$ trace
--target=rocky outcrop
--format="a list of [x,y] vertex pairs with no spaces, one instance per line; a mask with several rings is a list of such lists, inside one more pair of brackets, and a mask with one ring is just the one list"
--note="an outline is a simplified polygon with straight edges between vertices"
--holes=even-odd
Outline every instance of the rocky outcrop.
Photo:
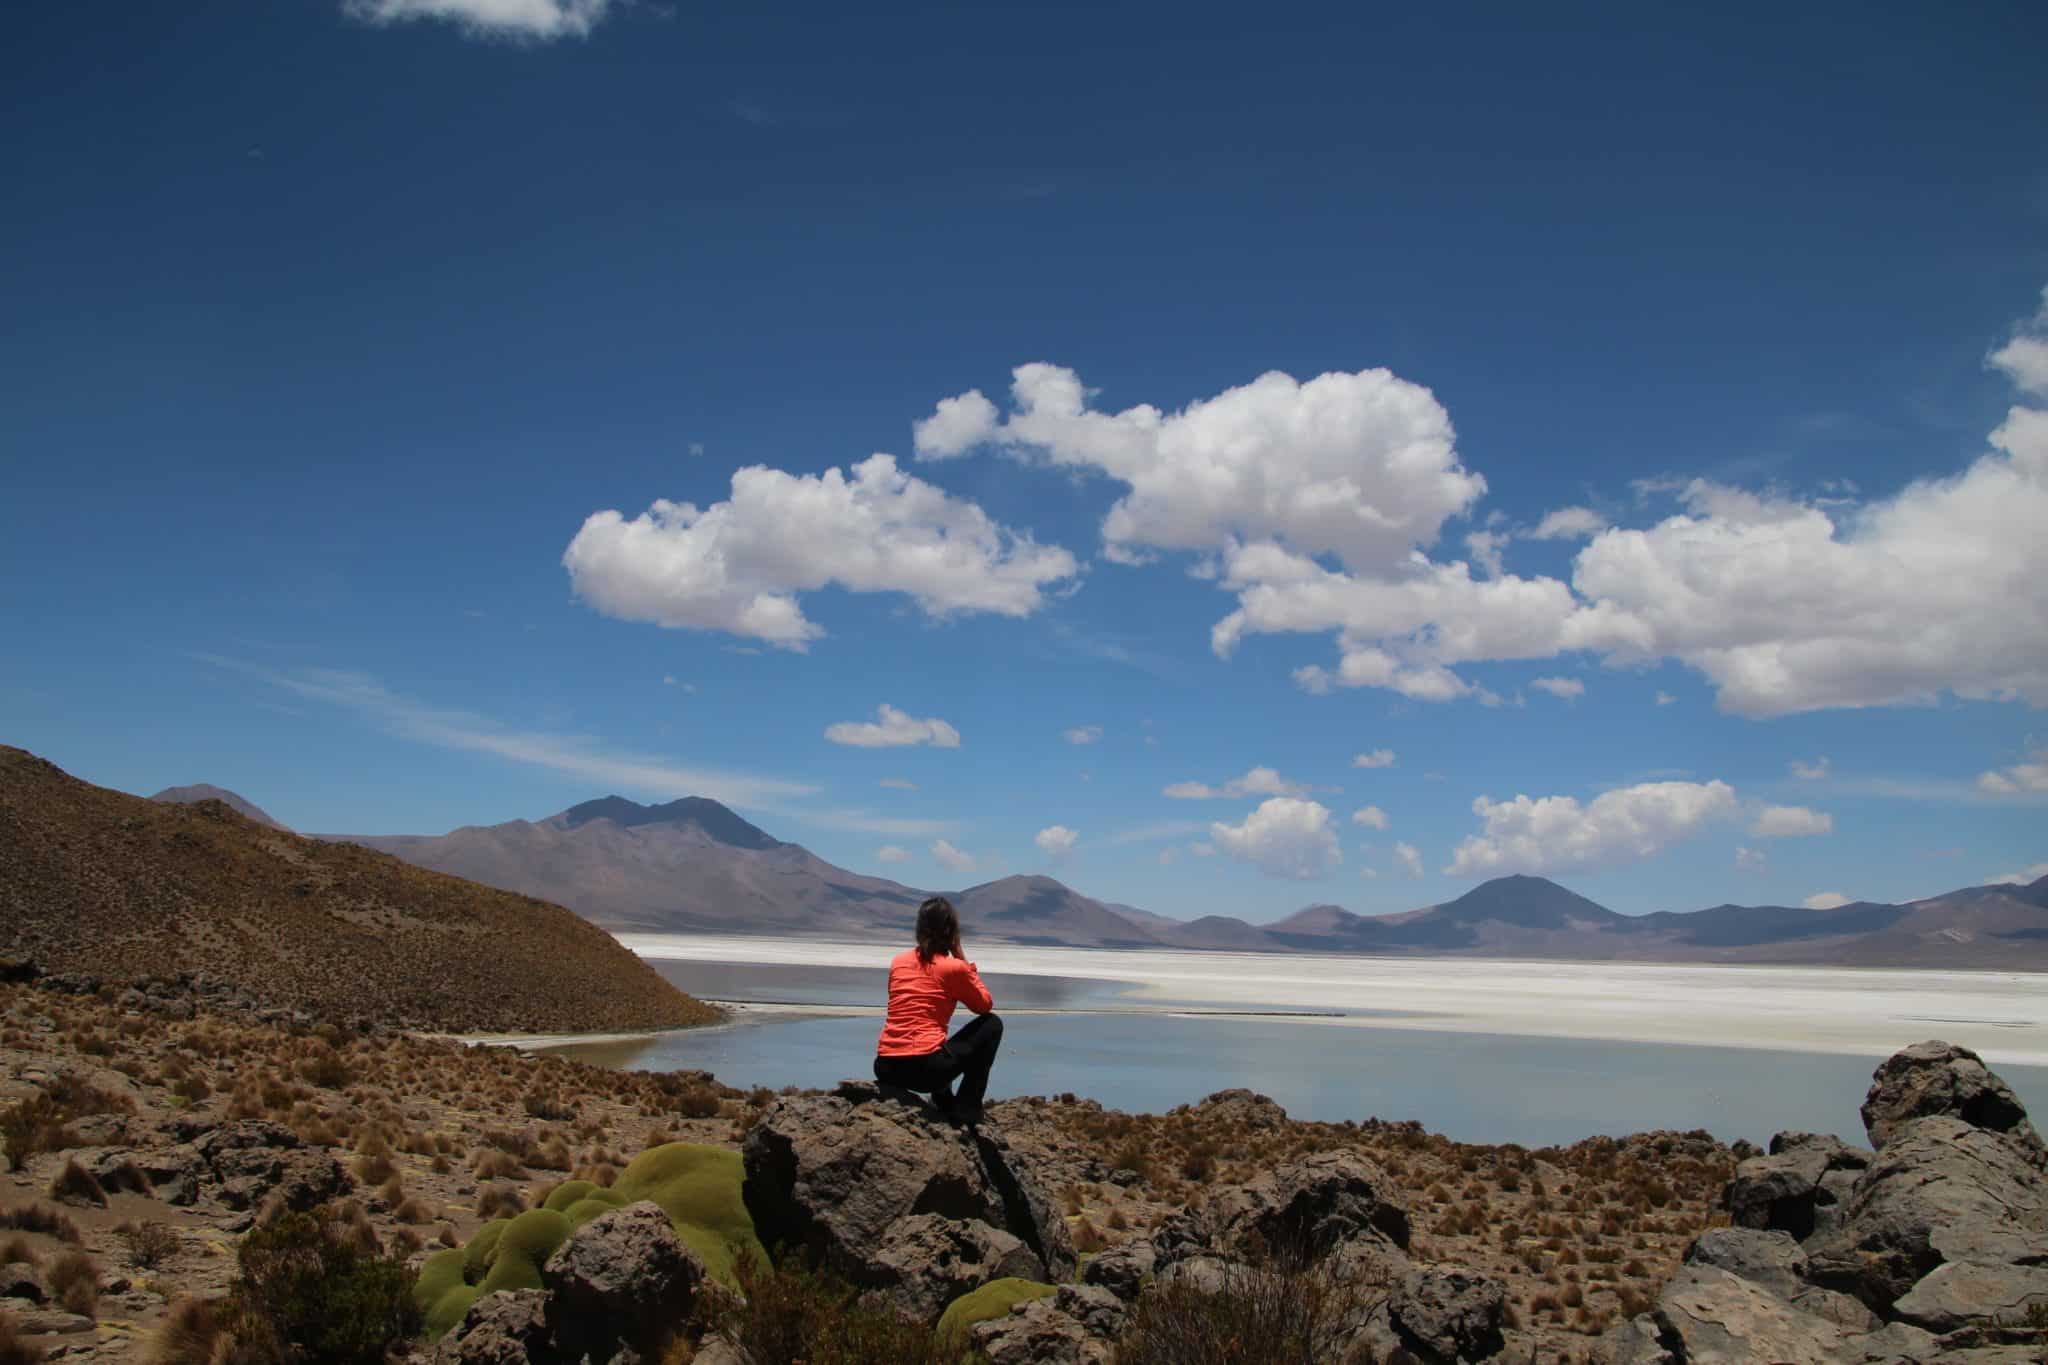
[[1031,1152],[1014,1147],[994,1124],[972,1129],[951,1126],[927,1106],[886,1097],[873,1085],[849,1081],[829,1095],[784,1097],[767,1107],[744,1141],[744,1200],[763,1244],[801,1251],[858,1287],[884,1289],[921,1313],[938,1297],[1002,1275],[1052,1282],[1071,1280],[1077,1261],[1067,1225],[1038,1177]]
[[1485,1360],[1499,1352],[1503,1344],[1502,1328],[1506,1307],[1506,1289],[1499,1281],[1457,1270],[1429,1269],[1410,1274],[1386,1303],[1389,1321],[1409,1353],[1426,1361],[1464,1362]]
[[2040,1164],[2048,1164],[2048,1154],[2015,1093],[1969,1049],[1933,1040],[1904,1049],[1880,1065],[1860,1113],[1873,1146],[1882,1149],[1904,1125],[1918,1118],[1937,1116],[1954,1118],[1978,1128],[2005,1134]]
[[547,1319],[548,1295],[542,1290],[523,1289],[496,1292],[482,1296],[472,1305],[460,1323],[441,1338],[434,1351],[434,1365],[524,1365],[557,1357]]
[[1038,1279],[1044,1274],[1040,1259],[1016,1236],[977,1220],[951,1220],[936,1214],[915,1214],[893,1222],[864,1260],[872,1283],[886,1291],[900,1310],[921,1321],[933,1321],[955,1297],[991,1280],[1003,1278]]
[[2026,1325],[2048,1310],[2048,1167],[2040,1140],[2011,1089],[1967,1049],[1930,1041],[1896,1054],[1878,1067],[1862,1111],[1875,1154],[1820,1135],[1788,1133],[1773,1139],[1769,1154],[1743,1161],[1723,1198],[1737,1226],[1703,1233],[1651,1311],[1615,1328],[1601,1342],[1601,1357],[1615,1365],[1672,1365],[1765,1360],[1861,1365],[1867,1362],[1970,1361],[1980,1365],[2048,1359],[2048,1329]]
[[669,1218],[658,1204],[644,1201],[600,1215],[576,1230],[547,1260],[542,1277],[555,1294],[551,1312],[558,1323],[595,1322],[607,1339],[651,1344],[662,1324],[684,1314],[709,1275],[703,1261],[678,1238]]
[[1724,1193],[1724,1204],[1737,1227],[1778,1230],[1800,1239],[1835,1226],[1860,1173],[1869,1166],[1873,1154],[1832,1137],[1788,1132],[1773,1138],[1768,1154],[1743,1161]]
[[1373,1239],[1405,1251],[1410,1241],[1409,1212],[1396,1196],[1394,1183],[1369,1160],[1350,1152],[1321,1152],[1244,1182],[1215,1191],[1201,1216],[1208,1246],[1241,1256],[1264,1253],[1284,1260],[1316,1260],[1360,1239]]

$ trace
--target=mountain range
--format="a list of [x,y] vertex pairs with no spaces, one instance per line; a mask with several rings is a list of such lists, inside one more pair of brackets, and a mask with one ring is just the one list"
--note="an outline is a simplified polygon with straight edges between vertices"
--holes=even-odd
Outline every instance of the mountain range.
[[1222,915],[1186,921],[1089,897],[1047,876],[1015,876],[961,889],[923,889],[843,869],[767,833],[715,801],[692,797],[652,806],[610,795],[544,819],[462,828],[445,835],[321,836],[367,845],[430,869],[556,902],[616,931],[777,935],[857,940],[900,940],[909,933],[919,901],[936,890],[952,898],[972,938],[1036,945],[1551,959],[2048,969],[2048,877],[2027,886],[1979,886],[1902,904],[1859,902],[1831,909],[1723,905],[1696,911],[1623,916],[1540,876],[1506,876],[1486,882],[1452,901],[1393,915],[1367,916],[1323,903],[1262,926]]

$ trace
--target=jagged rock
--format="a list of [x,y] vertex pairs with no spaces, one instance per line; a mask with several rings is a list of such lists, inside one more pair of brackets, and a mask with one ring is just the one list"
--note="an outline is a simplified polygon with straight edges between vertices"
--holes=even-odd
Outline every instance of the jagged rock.
[[1903,1362],[1919,1362],[1935,1360],[1940,1350],[1939,1339],[1933,1334],[1906,1324],[1892,1323],[1853,1338],[1844,1352],[1844,1359],[1859,1365],[1869,1364],[1899,1365]]
[[1184,1285],[1201,1294],[1218,1294],[1230,1286],[1236,1276],[1255,1273],[1238,1264],[1213,1255],[1191,1255],[1175,1261],[1159,1272],[1155,1283],[1162,1287]]
[[1288,1123],[1287,1111],[1271,1098],[1245,1088],[1233,1088],[1213,1093],[1193,1106],[1177,1106],[1171,1113],[1193,1115],[1206,1121],[1228,1127],[1239,1125],[1257,1131],[1274,1131]]
[[1935,1115],[1957,1119],[1974,1127],[2007,1134],[2038,1164],[2048,1164],[2048,1152],[2014,1092],[1969,1049],[1936,1040],[1917,1044],[1891,1056],[1879,1066],[1860,1112],[1873,1145],[1882,1150],[1905,1123]]
[[208,1165],[191,1144],[181,1144],[176,1146],[130,1152],[118,1151],[106,1154],[92,1168],[95,1176],[104,1182],[124,1165],[131,1164],[145,1176],[155,1197],[173,1206],[188,1207],[196,1203],[203,1185],[210,1175]]
[[576,1230],[547,1260],[542,1279],[555,1294],[550,1314],[560,1339],[646,1342],[659,1325],[687,1317],[698,1286],[708,1277],[703,1261],[678,1238],[666,1213],[654,1202],[642,1201],[600,1215]]
[[1080,1321],[1059,1309],[1052,1298],[1039,1298],[1017,1305],[1009,1314],[975,1324],[968,1333],[975,1351],[991,1365],[1089,1365],[1106,1358],[1106,1351],[1090,1340]]
[[1770,1154],[1743,1161],[1723,1193],[1723,1202],[1738,1227],[1781,1231],[1801,1240],[1833,1229],[1840,1222],[1840,1212],[1861,1172],[1869,1165],[1873,1154],[1831,1137],[1783,1132],[1772,1139]]
[[549,1297],[544,1290],[524,1289],[494,1292],[478,1298],[458,1324],[442,1336],[433,1353],[434,1365],[526,1365],[555,1359],[556,1354],[547,1321]]
[[82,1147],[109,1147],[129,1142],[130,1117],[120,1114],[95,1114],[73,1120],[67,1125]]
[[994,1279],[1013,1277],[1043,1282],[1046,1273],[1037,1256],[1017,1237],[980,1221],[948,1219],[935,1214],[915,1214],[892,1223],[866,1257],[864,1283],[884,1289],[901,1310],[920,1321],[933,1321],[955,1297]]
[[56,1310],[47,1310],[21,1312],[15,1315],[16,1328],[25,1335],[55,1335],[66,1336],[93,1333],[97,1324],[93,1317]]
[[1789,1304],[1796,1309],[1831,1322],[1850,1333],[1866,1333],[1876,1330],[1882,1325],[1880,1319],[1861,1301],[1840,1292],[1806,1284],[1787,1296]]
[[[233,1210],[252,1210],[274,1193],[292,1211],[305,1211],[347,1192],[354,1183],[338,1159],[323,1149],[304,1147],[295,1133],[282,1125],[264,1120],[247,1120],[222,1125],[194,1139],[190,1148],[204,1165],[204,1174],[218,1184],[213,1194],[223,1204]],[[156,1184],[149,1167],[137,1162]]]
[[1060,1285],[1052,1301],[1057,1309],[1078,1321],[1089,1338],[1111,1343],[1123,1333],[1128,1317],[1125,1305],[1115,1294],[1101,1287],[1089,1285]]
[[48,1287],[37,1272],[30,1266],[21,1264],[0,1265],[0,1299],[39,1305],[45,1303],[49,1297]]
[[[1683,1267],[1652,1308],[1656,1339],[1669,1356],[1688,1365],[1752,1365],[1759,1361],[1826,1362],[1840,1357],[1849,1335],[1833,1323],[1795,1309],[1764,1288],[1714,1266],[1694,1265]],[[1638,1356],[1636,1360],[1656,1360],[1656,1356]]]
[[1991,1265],[1952,1263],[1935,1268],[1895,1302],[1892,1310],[1899,1319],[1935,1332],[1946,1332],[1974,1324],[2023,1318],[2035,1306],[2048,1306],[2048,1267],[2037,1265]]
[[1700,1234],[1684,1255],[1685,1264],[1712,1266],[1763,1286],[1788,1299],[1802,1288],[1808,1259],[1796,1241],[1787,1232],[1746,1227],[1714,1228]]
[[1501,1328],[1506,1306],[1506,1289],[1499,1281],[1460,1270],[1429,1269],[1409,1274],[1386,1304],[1391,1324],[1408,1350],[1431,1365],[1483,1360],[1499,1352],[1503,1343]]
[[1270,1254],[1321,1258],[1345,1243],[1360,1239],[1377,1240],[1405,1250],[1410,1239],[1409,1215],[1395,1193],[1397,1186],[1372,1162],[1351,1152],[1322,1152],[1262,1174],[1243,1184],[1217,1188],[1202,1212],[1200,1223],[1207,1245],[1238,1255]]
[[1055,1283],[1070,1279],[1077,1262],[1066,1222],[1035,1175],[1035,1160],[986,1123],[979,1129],[953,1128],[926,1108],[883,1099],[875,1086],[846,1082],[832,1095],[783,1097],[771,1103],[750,1130],[744,1144],[744,1198],[763,1243],[804,1249],[831,1270],[859,1284],[870,1284],[869,1254],[894,1222],[917,1213],[981,1223],[1010,1234],[1029,1248]]
[[1893,1130],[1845,1212],[1845,1224],[1828,1237],[1808,1242],[1809,1276],[1815,1283],[1856,1296],[1881,1316],[1922,1277],[1946,1262],[2001,1265],[2048,1261],[2048,1179],[2009,1136],[1947,1117],[1913,1119]]
[[1134,1301],[1157,1268],[1157,1252],[1149,1240],[1137,1239],[1107,1249],[1091,1259],[1083,1268],[1081,1276],[1083,1284],[1104,1288],[1124,1302]]
[[1663,1344],[1654,1318],[1647,1313],[1635,1318],[1623,1321],[1610,1328],[1596,1343],[1591,1357],[1598,1365],[1677,1365],[1677,1359]]

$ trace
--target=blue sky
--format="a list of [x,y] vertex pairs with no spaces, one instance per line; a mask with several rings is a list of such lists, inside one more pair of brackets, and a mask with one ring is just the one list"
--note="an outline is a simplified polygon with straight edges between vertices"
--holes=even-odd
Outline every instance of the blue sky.
[[1440,901],[1499,871],[1542,871],[1622,911],[1926,894],[2048,864],[2048,179],[2040,6],[1533,10],[1504,5],[1379,14],[1360,7],[995,9],[693,6],[594,0],[297,0],[284,4],[33,6],[0,56],[0,300],[0,735],[92,781],[136,791],[210,780],[306,831],[419,832],[547,814],[594,795],[714,795],[835,862],[931,887],[1046,870],[1092,894],[1164,912],[1271,918],[1318,900],[1376,913]]

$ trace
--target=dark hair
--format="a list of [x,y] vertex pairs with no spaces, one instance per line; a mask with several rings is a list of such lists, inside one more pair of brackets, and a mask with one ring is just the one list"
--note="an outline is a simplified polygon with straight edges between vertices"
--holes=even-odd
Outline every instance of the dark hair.
[[945,897],[935,896],[924,901],[919,908],[916,929],[916,951],[921,962],[928,965],[935,956],[962,956],[959,921],[953,905]]

